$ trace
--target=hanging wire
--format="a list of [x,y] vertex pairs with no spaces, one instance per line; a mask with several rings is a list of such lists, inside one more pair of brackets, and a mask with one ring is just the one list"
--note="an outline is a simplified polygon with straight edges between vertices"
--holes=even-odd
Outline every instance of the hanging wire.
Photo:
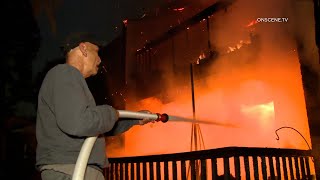
[[[307,145],[310,151],[311,150],[312,150],[309,144],[303,135],[296,129],[292,127],[288,126],[285,126],[281,127],[276,130],[275,131],[276,136],[277,136],[276,140],[280,140],[280,138],[278,134],[278,131],[282,129],[289,128],[287,129],[291,129],[295,131],[303,138]],[[314,163],[314,159],[312,156],[311,158]]]

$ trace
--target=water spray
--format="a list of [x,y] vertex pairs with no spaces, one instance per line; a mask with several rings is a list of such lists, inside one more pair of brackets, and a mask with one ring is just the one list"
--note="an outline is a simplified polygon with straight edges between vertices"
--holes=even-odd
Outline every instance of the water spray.
[[[89,157],[91,153],[94,144],[97,138],[97,136],[93,136],[95,137],[90,137],[86,138],[82,146],[77,160],[72,178],[72,180],[83,180],[84,178],[85,173]],[[123,110],[118,110],[119,114],[119,118],[123,118],[142,119],[150,119],[155,121],[158,122],[160,121],[164,123],[168,121],[169,120],[169,116],[167,114],[153,113],[136,112]]]
[[187,118],[179,116],[171,116],[170,114],[169,118],[170,122],[186,122],[190,123],[201,124],[214,125],[228,127],[237,127],[236,125],[232,124],[216,122],[207,120],[197,119],[191,118]]

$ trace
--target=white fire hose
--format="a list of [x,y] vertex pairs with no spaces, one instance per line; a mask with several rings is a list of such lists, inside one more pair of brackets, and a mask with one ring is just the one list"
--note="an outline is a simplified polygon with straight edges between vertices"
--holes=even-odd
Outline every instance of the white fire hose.
[[[83,144],[81,149],[77,160],[72,178],[72,180],[84,180],[84,177],[89,157],[94,144],[97,138],[97,136],[93,137],[90,137],[86,138]],[[139,119],[143,119],[147,118],[152,120],[166,122],[168,121],[168,115],[166,114],[158,114],[160,113],[151,114],[142,112],[138,112],[122,110],[118,110],[119,114],[119,118],[126,118]]]

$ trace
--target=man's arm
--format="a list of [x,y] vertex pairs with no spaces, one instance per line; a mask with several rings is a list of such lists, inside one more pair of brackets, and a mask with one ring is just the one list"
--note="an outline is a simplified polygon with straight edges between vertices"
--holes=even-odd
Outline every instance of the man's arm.
[[108,133],[105,135],[112,136],[118,135],[127,131],[132,127],[135,125],[139,125],[139,120],[129,120],[127,119],[121,120],[122,119],[118,120],[115,124],[113,129]]
[[112,107],[107,105],[95,106],[90,106],[84,89],[78,79],[70,77],[65,77],[56,82],[54,81],[55,85],[53,94],[54,110],[59,128],[66,133],[70,135],[77,136],[95,136],[110,131],[113,127],[118,118],[116,110]]

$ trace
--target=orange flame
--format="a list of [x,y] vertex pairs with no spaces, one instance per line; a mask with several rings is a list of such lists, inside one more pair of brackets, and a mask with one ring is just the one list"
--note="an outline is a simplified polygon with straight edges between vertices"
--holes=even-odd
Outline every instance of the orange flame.
[[227,52],[228,53],[235,51],[239,49],[245,45],[251,44],[251,41],[249,40],[246,41],[240,40],[241,41],[234,46],[232,47],[229,46]]
[[182,12],[185,8],[183,6],[182,8],[178,8],[172,9],[175,11]]
[[247,26],[246,24],[246,27],[250,27],[258,23],[258,21],[256,20],[251,21]]
[[[278,61],[276,66],[270,61],[274,55],[266,56],[259,65],[248,67],[227,68],[219,73],[207,78],[207,86],[203,86],[201,81],[195,81],[195,91],[196,119],[216,122],[222,124],[233,124],[239,126],[239,128],[234,128],[200,124],[206,150],[219,147],[233,146],[291,148],[299,148],[303,149],[307,147],[304,141],[296,132],[284,131],[279,134],[281,140],[277,142],[274,130],[282,126],[292,126],[299,130],[309,140],[308,125],[299,67],[299,62],[295,53],[288,56],[276,56],[283,61]],[[125,133],[124,149],[108,151],[109,156],[130,156],[172,153],[190,151],[191,123],[170,121],[166,123],[157,123],[134,127]],[[159,99],[152,97],[143,100],[134,104],[127,104],[127,110],[135,110],[148,109],[153,112],[166,113],[170,115],[180,116],[188,118],[192,118],[191,91],[190,87],[174,87],[171,92],[175,98],[175,101],[165,104]],[[272,67],[272,72],[266,72],[264,67]],[[220,61],[226,63],[227,59]],[[222,66],[218,64],[214,66]],[[291,77],[289,81],[287,77]]]

